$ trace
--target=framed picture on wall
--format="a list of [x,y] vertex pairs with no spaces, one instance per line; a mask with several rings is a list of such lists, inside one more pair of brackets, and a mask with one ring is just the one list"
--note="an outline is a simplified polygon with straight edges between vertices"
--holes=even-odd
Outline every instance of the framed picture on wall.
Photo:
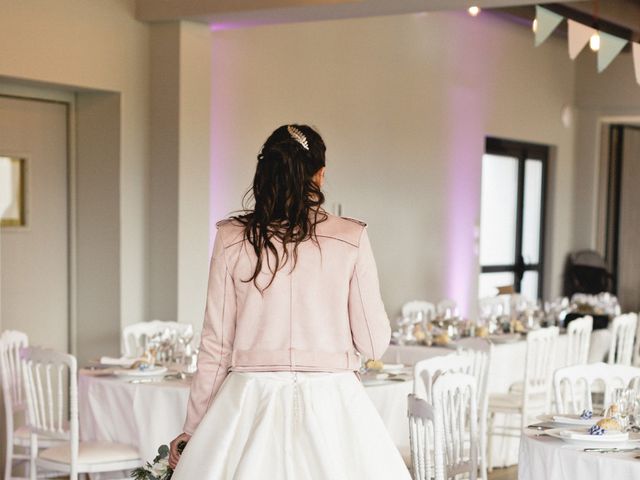
[[26,158],[0,154],[0,227],[23,227],[27,225],[26,220]]

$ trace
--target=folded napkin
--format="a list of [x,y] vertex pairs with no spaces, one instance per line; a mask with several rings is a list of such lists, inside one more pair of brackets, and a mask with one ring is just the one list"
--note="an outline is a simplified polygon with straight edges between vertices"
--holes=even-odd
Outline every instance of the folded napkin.
[[102,356],[100,359],[100,364],[107,365],[122,366],[127,368],[132,366],[136,359],[127,357],[113,358],[115,357]]
[[581,425],[586,426],[595,424],[602,417],[581,418],[583,417],[576,415],[554,415],[552,417],[553,421],[561,424],[570,425]]
[[592,440],[594,435],[606,438],[607,441],[624,441],[628,440],[629,435],[625,432],[606,430],[599,428],[593,430],[593,434],[591,429],[585,430],[581,429],[569,430],[561,430],[560,435],[567,438],[575,440]]

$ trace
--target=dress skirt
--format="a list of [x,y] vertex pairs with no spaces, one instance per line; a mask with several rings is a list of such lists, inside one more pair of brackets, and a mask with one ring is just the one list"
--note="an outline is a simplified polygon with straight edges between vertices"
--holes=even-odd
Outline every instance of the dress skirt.
[[409,473],[374,406],[354,373],[262,372],[231,372],[226,379],[184,451],[173,475],[173,480],[383,480],[410,480]]

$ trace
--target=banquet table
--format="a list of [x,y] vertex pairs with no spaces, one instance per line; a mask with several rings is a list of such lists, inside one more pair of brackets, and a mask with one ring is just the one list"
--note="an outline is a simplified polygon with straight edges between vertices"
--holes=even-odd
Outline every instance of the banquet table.
[[[137,447],[143,460],[151,460],[156,455],[157,447],[163,444],[167,444],[181,432],[186,412],[190,384],[188,380],[133,381],[109,375],[97,375],[94,371],[81,370],[78,383],[80,432],[81,439],[87,441],[111,441],[133,445]],[[406,398],[413,388],[413,380],[406,381],[380,381],[364,382],[366,391],[378,411],[394,442],[401,452],[406,453],[409,449],[409,432],[406,414]]]
[[[525,365],[526,349],[525,336],[521,340],[505,343],[494,343],[489,369],[488,388],[489,394],[498,393],[508,393],[509,389],[513,384],[523,381]],[[397,345],[391,345],[383,357],[384,363],[402,363],[406,365],[413,365],[420,360],[449,354],[454,352],[456,348],[477,348],[478,342],[483,341],[477,338],[463,338],[446,347],[435,346]],[[503,437],[495,436],[493,442],[492,465],[496,467],[515,465],[518,460],[519,439],[515,437]],[[610,330],[594,330],[591,336],[591,346],[589,354],[589,363],[603,360],[608,350],[611,337]],[[556,369],[566,365],[566,355],[568,342],[567,335],[561,334],[558,341],[555,363]],[[496,415],[495,425],[518,425],[519,421],[513,415],[510,419],[503,415]]]
[[640,454],[638,450],[629,452],[611,453],[583,452],[584,446],[568,445],[559,439],[543,435],[538,432],[527,429],[521,436],[518,466],[518,480],[567,480],[571,479],[592,480],[612,479],[621,480],[632,480],[640,478],[640,459],[633,458]]

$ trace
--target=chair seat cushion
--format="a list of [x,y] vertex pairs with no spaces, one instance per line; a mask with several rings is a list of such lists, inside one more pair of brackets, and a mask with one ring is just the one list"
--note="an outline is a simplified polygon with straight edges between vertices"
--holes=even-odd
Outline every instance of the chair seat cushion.
[[[30,443],[30,429],[26,426],[22,426],[14,430],[14,444],[18,446],[27,447]],[[66,442],[62,439],[51,438],[44,435],[38,434],[38,446],[42,448],[50,447],[59,444]]]
[[522,395],[506,393],[507,394],[493,394],[489,395],[489,410],[518,410],[522,408],[523,404],[523,399]]
[[[81,442],[79,446],[78,461],[79,464],[89,464],[119,462],[139,459],[139,453],[134,447],[127,445],[115,443],[99,442]],[[63,445],[46,449],[40,452],[39,457],[43,459],[66,464],[71,463],[70,454],[70,446],[68,442]]]

